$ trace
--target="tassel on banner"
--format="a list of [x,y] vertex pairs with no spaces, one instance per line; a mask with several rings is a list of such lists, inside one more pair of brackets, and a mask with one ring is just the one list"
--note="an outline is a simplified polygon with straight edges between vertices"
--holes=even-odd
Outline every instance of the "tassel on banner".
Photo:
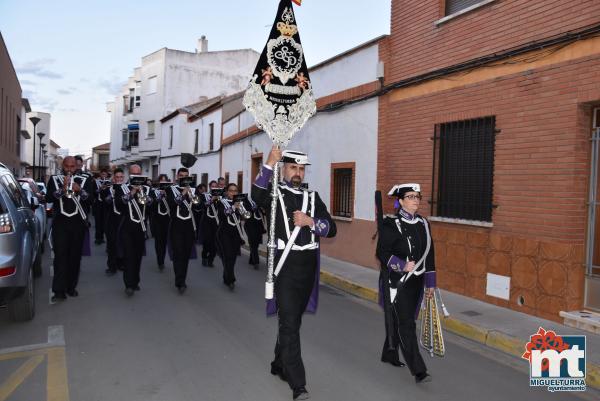
[[302,0],[292,0],[293,3],[299,6],[301,6],[301,4]]

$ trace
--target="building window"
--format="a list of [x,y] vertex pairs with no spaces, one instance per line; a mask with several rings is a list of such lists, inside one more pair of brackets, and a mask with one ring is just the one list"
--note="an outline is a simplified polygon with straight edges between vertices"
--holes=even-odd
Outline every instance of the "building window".
[[135,90],[132,88],[130,88],[129,91],[129,105],[128,112],[133,112],[135,99]]
[[101,168],[108,168],[109,166],[109,154],[100,154],[98,157],[98,167]]
[[243,193],[243,173],[242,171],[238,171],[237,174],[237,185],[239,193]]
[[176,169],[171,169],[172,178],[172,182],[175,183],[177,182]]
[[121,150],[125,151],[126,150],[129,148],[129,136],[128,131],[124,129],[123,131],[122,129],[122,143]]
[[130,130],[129,133],[129,147],[135,147],[139,146],[139,130]]
[[[437,216],[476,221],[492,222],[492,202],[495,132],[495,116],[489,116],[481,118],[437,124],[434,139],[434,161],[437,156],[437,168],[434,162],[434,171],[437,171],[437,187],[434,187],[434,202]],[[434,176],[434,186],[436,181]]]
[[476,4],[480,3],[484,0],[445,0],[445,14],[446,16],[454,14]]
[[354,180],[355,162],[350,162],[348,163],[332,163],[331,168],[331,173],[332,177],[331,182],[332,187],[331,189],[332,215],[338,217],[349,218],[353,218],[354,202]]
[[141,103],[141,81],[136,81],[135,94],[135,108],[140,107]]
[[194,132],[194,154],[196,154],[198,153],[199,135],[199,129],[195,129]]
[[226,187],[230,182],[229,179],[230,177],[229,172],[226,172],[224,177],[225,179],[225,183]]
[[214,148],[214,123],[210,123],[209,126],[209,149],[211,152]]
[[147,82],[147,86],[146,95],[148,95],[153,94],[157,92],[157,76],[153,76],[153,77],[148,78]]
[[169,127],[169,149],[172,149],[173,145],[173,127],[171,124]]
[[208,173],[202,173],[201,176],[201,183],[207,186],[208,188]]
[[149,138],[150,139],[155,137],[155,121],[153,120],[147,122],[147,138]]

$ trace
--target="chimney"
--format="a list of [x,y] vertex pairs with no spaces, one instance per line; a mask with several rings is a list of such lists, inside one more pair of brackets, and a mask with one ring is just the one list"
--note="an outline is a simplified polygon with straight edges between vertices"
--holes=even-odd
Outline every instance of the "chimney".
[[199,53],[203,53],[208,52],[208,40],[207,40],[205,35],[202,35],[200,39],[198,41],[196,52]]

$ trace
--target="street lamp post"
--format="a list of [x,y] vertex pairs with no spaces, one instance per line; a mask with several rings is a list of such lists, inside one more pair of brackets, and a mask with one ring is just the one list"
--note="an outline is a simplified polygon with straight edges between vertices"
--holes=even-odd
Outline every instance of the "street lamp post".
[[33,142],[32,166],[32,178],[36,177],[35,176],[35,143],[36,129],[36,125],[42,120],[39,118],[34,116],[29,118],[34,127]]
[[[45,135],[46,134],[42,132],[38,132],[37,135],[39,137],[40,143],[40,150],[39,155],[41,160],[41,158],[41,149],[42,139]],[[41,170],[38,175],[38,179],[42,178],[41,177]],[[39,164],[41,165],[41,161],[40,162]],[[34,179],[35,181],[35,178]]]
[[44,155],[41,155],[46,153],[45,146],[46,148],[46,144],[44,143],[40,143],[40,165],[42,169],[40,173],[40,181],[44,181],[45,170],[45,166],[43,156]]

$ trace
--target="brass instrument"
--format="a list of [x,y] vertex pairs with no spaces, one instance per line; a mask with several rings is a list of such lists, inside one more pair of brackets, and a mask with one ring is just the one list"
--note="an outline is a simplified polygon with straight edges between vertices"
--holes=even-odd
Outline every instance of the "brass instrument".
[[75,194],[74,190],[73,189],[73,177],[71,173],[68,173],[66,177],[69,181],[68,183],[66,192],[65,197],[69,199],[72,199]]
[[[438,295],[441,302],[441,295],[439,295],[439,289],[436,289],[432,297],[426,297],[421,315],[421,329],[420,342],[422,347],[426,349],[431,356],[443,357],[445,354],[445,348],[441,323],[439,314]],[[442,301],[441,303],[444,316],[445,318],[449,315]]]
[[137,201],[140,205],[146,205],[147,201],[147,196],[145,192],[143,187],[139,187],[139,190],[136,195]]
[[237,203],[237,209],[240,214],[243,218],[247,220],[247,219],[251,218],[252,214],[252,213],[245,208],[243,203],[247,198],[247,194],[239,194],[234,197],[234,203]]

